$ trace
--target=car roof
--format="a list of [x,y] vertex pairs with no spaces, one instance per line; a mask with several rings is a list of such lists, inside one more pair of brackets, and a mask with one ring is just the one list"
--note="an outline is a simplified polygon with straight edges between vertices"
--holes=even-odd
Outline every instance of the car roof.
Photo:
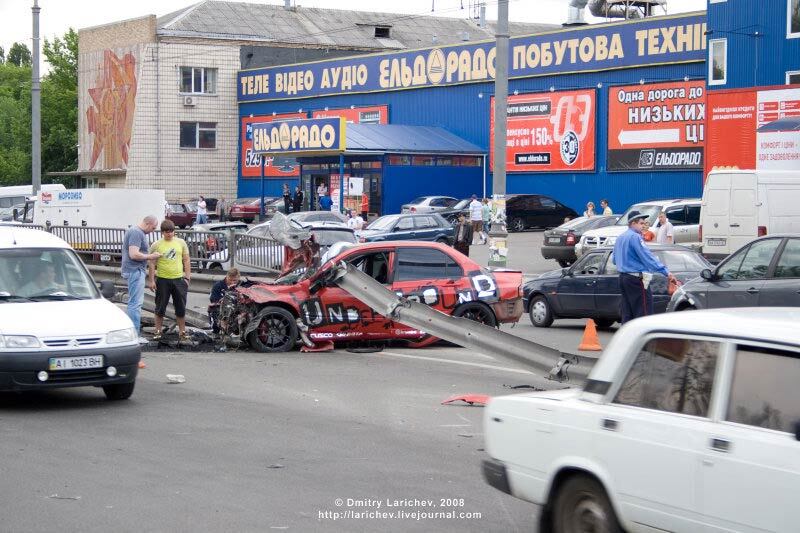
[[60,238],[47,232],[40,230],[15,224],[9,225],[0,225],[0,250],[4,249],[25,248],[71,248],[67,242]]
[[[676,250],[687,251],[697,253],[690,248],[677,244],[663,244],[650,241],[651,242],[643,242],[647,247],[658,250]],[[598,247],[592,247],[586,250],[584,255],[594,252],[597,253],[598,251],[602,252],[611,251],[614,249],[614,245],[605,245]]]

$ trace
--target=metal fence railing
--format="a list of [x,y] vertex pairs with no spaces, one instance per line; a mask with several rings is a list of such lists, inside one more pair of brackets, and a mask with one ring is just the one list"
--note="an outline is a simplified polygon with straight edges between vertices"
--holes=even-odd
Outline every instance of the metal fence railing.
[[285,254],[284,246],[269,238],[238,233],[235,237],[235,246],[233,246],[233,264],[243,272],[280,272],[283,265]]

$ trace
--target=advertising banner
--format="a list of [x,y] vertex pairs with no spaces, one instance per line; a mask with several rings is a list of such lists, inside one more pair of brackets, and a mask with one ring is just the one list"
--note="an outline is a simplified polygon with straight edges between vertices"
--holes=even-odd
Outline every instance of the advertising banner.
[[345,151],[345,134],[346,120],[340,116],[331,118],[286,120],[263,123],[256,123],[252,124],[253,152],[260,154],[288,154],[333,153]]
[[756,168],[760,169],[783,170],[798,170],[800,166],[800,122],[800,89],[794,89],[759,91],[757,99],[756,146],[757,161]]
[[[243,70],[238,73],[237,98],[240,103],[250,102],[409,89],[492,81],[495,76],[495,41],[485,41],[416,50],[359,56],[309,63]],[[512,37],[509,42],[509,78],[518,78],[628,68],[645,65],[705,61],[705,44],[706,18],[704,12],[588,26],[534,35]]]
[[609,88],[608,162],[608,171],[675,170],[702,169],[705,140],[705,127],[706,113],[704,80],[687,81],[614,87]]
[[371,106],[347,108],[323,110],[314,111],[311,118],[343,117],[348,123],[363,124],[388,124],[388,106],[385,105],[381,106]]
[[[590,171],[595,169],[595,156],[596,134],[595,130],[596,94],[594,89],[513,95],[508,96],[507,115],[507,129],[506,168],[507,172],[566,171]],[[494,169],[494,96],[490,103],[490,168]]]
[[[301,118],[306,118],[306,113],[293,113],[276,115],[245,117],[240,118],[241,173],[242,177],[261,178],[261,157],[253,151],[252,134],[252,124],[257,123],[264,123],[279,120],[285,120]],[[265,177],[298,177],[300,173],[299,165],[295,158],[283,156],[270,156],[266,158],[264,173]]]

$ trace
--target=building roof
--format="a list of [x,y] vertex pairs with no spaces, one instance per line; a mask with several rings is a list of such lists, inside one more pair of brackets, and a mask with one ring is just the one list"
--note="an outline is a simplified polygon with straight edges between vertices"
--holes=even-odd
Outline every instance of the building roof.
[[482,155],[486,152],[478,146],[467,141],[440,127],[395,125],[357,124],[346,124],[346,153],[360,152],[381,153],[413,153],[467,155]]
[[[488,22],[483,29],[472,19],[332,9],[293,7],[288,9],[281,5],[205,0],[157,18],[157,34],[161,36],[188,37],[211,39],[220,39],[269,43],[371,50],[421,48],[469,41],[494,39],[495,22]],[[556,25],[510,22],[509,27],[511,35],[524,35],[560,28]],[[388,28],[388,37],[379,33],[376,37],[376,27]]]

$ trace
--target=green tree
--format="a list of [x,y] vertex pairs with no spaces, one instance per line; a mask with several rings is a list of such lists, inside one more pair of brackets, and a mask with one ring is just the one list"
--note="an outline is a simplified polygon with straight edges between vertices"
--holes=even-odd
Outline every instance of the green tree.
[[31,71],[30,67],[20,67],[10,63],[0,64],[0,186],[30,183],[31,169],[30,146],[31,141],[30,132],[30,124],[31,120],[30,105]]
[[11,47],[8,54],[8,62],[20,67],[21,66],[31,66],[31,53],[27,46],[23,43],[15,42]]
[[61,39],[57,37],[51,42],[45,39],[42,53],[50,67],[50,71],[42,82],[42,172],[65,171],[77,170],[78,160],[77,147],[78,132],[78,98],[77,94],[78,74],[78,35],[71,27]]
[[3,47],[1,45],[0,47],[0,64],[5,63],[5,52]]

